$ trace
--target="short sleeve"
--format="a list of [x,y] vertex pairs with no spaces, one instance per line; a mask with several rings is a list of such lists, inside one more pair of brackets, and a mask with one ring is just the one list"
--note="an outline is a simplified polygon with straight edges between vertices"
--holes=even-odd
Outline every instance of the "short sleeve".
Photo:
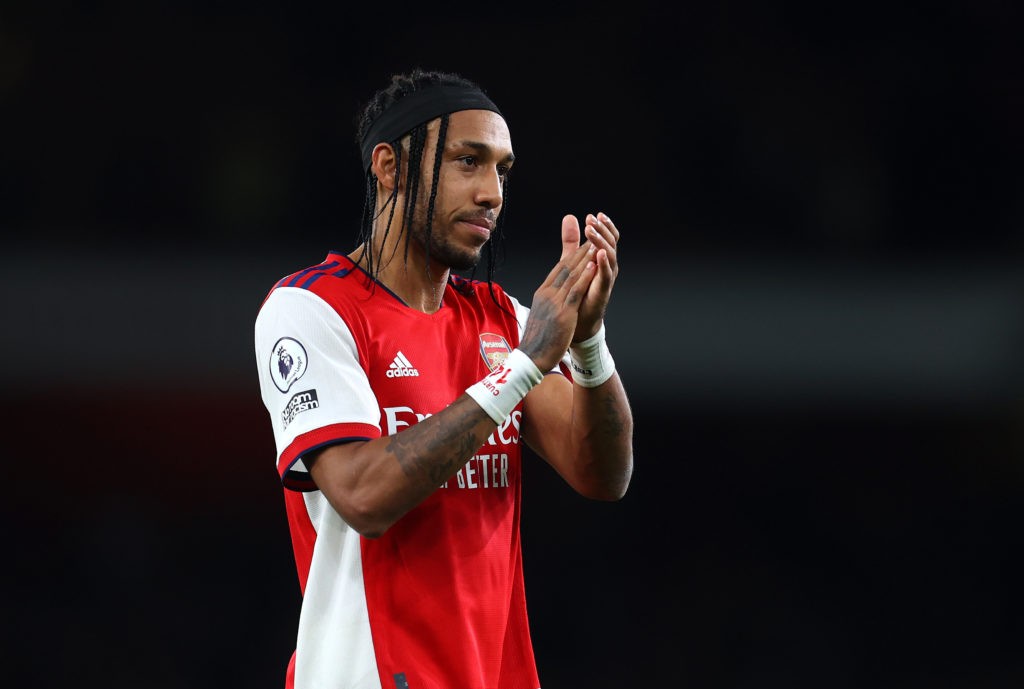
[[315,293],[302,288],[280,287],[271,293],[260,310],[255,323],[255,350],[262,399],[271,419],[277,451],[277,468],[285,487],[298,490],[316,490],[302,458],[307,453],[328,445],[381,437],[379,405],[360,361],[358,346],[348,326],[336,310]]

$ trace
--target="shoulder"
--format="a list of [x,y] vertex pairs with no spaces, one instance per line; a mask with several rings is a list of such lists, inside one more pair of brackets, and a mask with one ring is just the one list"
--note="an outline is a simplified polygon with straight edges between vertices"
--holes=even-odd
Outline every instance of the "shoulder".
[[255,328],[258,342],[266,342],[285,335],[319,341],[325,337],[327,342],[339,338],[348,341],[363,331],[368,291],[362,274],[347,257],[331,255],[321,263],[292,273],[277,281],[263,300],[256,315]]
[[[303,293],[305,297],[297,297],[298,301],[324,301],[336,306],[349,300],[357,293],[365,292],[365,280],[358,279],[364,275],[346,255],[331,251],[322,262],[291,273],[278,280],[265,296],[261,305],[261,310],[267,308],[269,304],[282,298],[295,301],[295,293]],[[290,299],[282,295],[293,295]]]
[[338,288],[342,282],[349,285],[360,282],[356,280],[345,280],[354,273],[359,273],[352,261],[343,254],[331,251],[322,262],[302,269],[285,276],[276,282],[269,292],[268,296],[278,289],[285,287],[289,287],[319,292],[333,288]]

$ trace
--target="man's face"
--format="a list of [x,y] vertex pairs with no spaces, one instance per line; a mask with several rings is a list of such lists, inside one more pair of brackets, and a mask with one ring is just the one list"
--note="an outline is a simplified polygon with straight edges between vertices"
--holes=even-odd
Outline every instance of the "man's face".
[[[451,113],[442,157],[429,250],[432,260],[455,270],[469,270],[479,262],[482,248],[490,238],[502,206],[502,187],[505,175],[514,161],[509,130],[503,118],[496,113],[484,110],[467,110]],[[426,246],[426,213],[428,208],[435,152],[440,123],[438,118],[429,124],[422,165],[423,174],[412,225],[412,237],[422,247]]]

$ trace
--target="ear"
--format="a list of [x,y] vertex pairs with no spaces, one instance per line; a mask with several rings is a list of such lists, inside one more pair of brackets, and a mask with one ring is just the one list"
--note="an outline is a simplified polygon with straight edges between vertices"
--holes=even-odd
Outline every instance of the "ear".
[[377,178],[379,184],[389,191],[393,191],[395,186],[394,177],[396,162],[396,157],[393,147],[387,143],[378,143],[374,148],[371,155],[371,170]]

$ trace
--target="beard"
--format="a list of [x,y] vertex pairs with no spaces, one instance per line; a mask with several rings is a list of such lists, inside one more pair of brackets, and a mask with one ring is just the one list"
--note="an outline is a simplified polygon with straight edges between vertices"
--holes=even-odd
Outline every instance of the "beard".
[[474,250],[458,247],[451,242],[448,235],[433,231],[429,240],[429,256],[453,270],[459,271],[470,270],[476,267],[480,260],[482,248]]
[[461,247],[451,241],[451,229],[443,226],[439,227],[436,217],[429,238],[427,236],[425,211],[421,211],[416,214],[412,229],[411,237],[428,253],[430,258],[446,266],[451,270],[462,271],[474,269],[480,261],[483,245],[476,249]]

